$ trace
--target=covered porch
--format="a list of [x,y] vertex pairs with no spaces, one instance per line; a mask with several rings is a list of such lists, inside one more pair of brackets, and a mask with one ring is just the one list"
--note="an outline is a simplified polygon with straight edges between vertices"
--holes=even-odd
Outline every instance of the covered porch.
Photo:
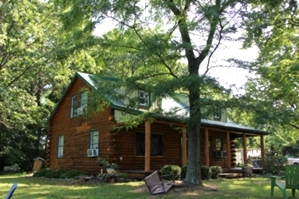
[[[237,125],[233,123],[227,123],[216,121],[202,120],[201,131],[200,135],[201,145],[201,165],[212,166],[221,166],[225,172],[231,172],[236,171],[237,164],[236,155],[236,150],[235,141],[238,137],[242,139],[243,151],[243,159],[245,163],[247,159],[247,146],[246,142],[249,137],[259,137],[261,154],[262,165],[264,165],[264,136],[269,134],[267,132],[243,126]],[[144,168],[144,173],[151,173],[151,125],[150,121],[144,121],[145,135],[145,145]],[[181,133],[181,146],[177,146],[181,148],[181,167],[187,166],[187,139],[186,126],[180,123]],[[254,170],[261,171],[263,167]]]

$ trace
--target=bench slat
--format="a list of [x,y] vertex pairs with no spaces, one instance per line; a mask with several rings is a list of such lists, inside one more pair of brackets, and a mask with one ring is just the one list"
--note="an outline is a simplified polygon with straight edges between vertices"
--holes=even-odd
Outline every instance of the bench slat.
[[156,171],[144,178],[144,180],[151,194],[167,193],[172,187],[174,185],[174,181],[168,182],[163,182],[163,181],[159,175],[157,171]]

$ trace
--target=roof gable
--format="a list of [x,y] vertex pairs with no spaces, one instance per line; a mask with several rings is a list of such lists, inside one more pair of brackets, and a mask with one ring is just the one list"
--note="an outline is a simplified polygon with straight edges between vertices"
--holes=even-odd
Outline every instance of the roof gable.
[[[172,111],[169,109],[175,109],[177,108],[182,110],[178,114],[171,116],[160,114],[153,114],[154,117],[158,119],[166,119],[172,121],[180,121],[184,120],[188,117],[189,113],[188,102],[187,98],[183,97],[179,95],[175,95],[164,98],[165,102],[161,104],[164,113],[167,113],[167,111]],[[95,91],[99,91],[99,88],[96,86],[102,81],[119,81],[119,79],[107,77],[99,76],[91,74],[79,72],[76,72],[66,90],[62,96],[60,100],[55,107],[51,115],[50,116],[48,121],[50,121],[53,116],[56,112],[61,102],[66,96],[71,87],[73,86],[76,79],[78,78],[84,82],[86,86]],[[208,126],[220,127],[229,130],[239,131],[237,130],[243,131],[260,134],[268,134],[270,133],[260,130],[259,130],[245,126],[240,125],[232,122],[233,121],[224,122],[202,119],[201,121],[203,125]],[[128,107],[119,100],[114,100],[108,96],[107,98],[111,107],[120,111],[138,115],[145,111],[137,109],[131,108]]]

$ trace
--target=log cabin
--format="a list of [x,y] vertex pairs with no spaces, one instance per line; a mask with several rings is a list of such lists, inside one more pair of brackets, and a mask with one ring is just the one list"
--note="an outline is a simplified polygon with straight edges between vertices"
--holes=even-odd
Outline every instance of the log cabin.
[[[150,94],[144,91],[136,91],[138,108],[129,108],[125,106],[118,101],[109,99],[109,103],[105,106],[103,110],[86,115],[83,114],[88,109],[90,97],[88,92],[94,90],[100,92],[97,87],[97,83],[99,76],[85,73],[77,72],[74,76],[63,96],[51,115],[48,122],[47,147],[47,151],[46,164],[48,169],[55,170],[59,169],[68,170],[77,169],[95,175],[101,172],[101,167],[96,161],[98,157],[102,157],[121,166],[121,170],[126,172],[134,176],[143,175],[154,170],[158,170],[165,165],[169,164],[176,165],[183,167],[187,165],[187,145],[186,124],[176,117],[171,117],[164,115],[154,115],[152,119],[145,119],[132,128],[120,128],[124,126],[124,117],[131,115],[137,115],[150,110],[151,99]],[[243,141],[243,149],[244,159],[247,159],[246,138],[256,136],[260,138],[261,153],[262,159],[264,156],[264,136],[268,134],[267,132],[236,124],[228,120],[225,110],[221,110],[211,118],[201,120],[200,141],[200,161],[202,165],[211,166],[220,166],[227,171],[236,166],[236,155],[235,140],[240,137]],[[189,114],[187,108],[183,107],[181,100],[176,100],[173,98],[169,97],[161,100],[159,105],[162,110],[169,110],[176,106],[180,106],[181,115]]]

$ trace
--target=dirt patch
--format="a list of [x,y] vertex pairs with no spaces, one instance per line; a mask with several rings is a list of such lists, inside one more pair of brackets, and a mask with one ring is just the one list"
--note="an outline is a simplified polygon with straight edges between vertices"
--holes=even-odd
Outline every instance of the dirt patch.
[[218,187],[209,185],[195,185],[182,182],[178,182],[173,186],[174,187],[170,190],[176,193],[188,192],[199,191],[218,191]]
[[[176,182],[169,192],[170,193],[172,192],[177,194],[181,194],[189,192],[195,192],[212,191],[217,191],[219,190],[218,187],[209,185],[196,185],[185,183],[181,181],[176,181]],[[135,190],[135,192],[149,192],[147,187],[145,186],[144,186]]]

